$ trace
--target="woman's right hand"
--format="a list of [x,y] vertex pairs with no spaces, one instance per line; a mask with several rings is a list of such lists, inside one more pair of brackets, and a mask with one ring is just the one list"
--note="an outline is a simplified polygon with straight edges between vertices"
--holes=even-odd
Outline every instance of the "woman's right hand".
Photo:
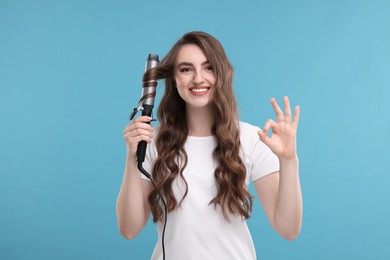
[[152,119],[151,117],[145,116],[141,116],[137,118],[136,118],[124,129],[123,133],[125,141],[126,141],[127,155],[132,157],[136,155],[137,147],[139,142],[141,141],[145,141],[148,143],[150,143],[153,136],[153,127],[149,124],[148,124]]

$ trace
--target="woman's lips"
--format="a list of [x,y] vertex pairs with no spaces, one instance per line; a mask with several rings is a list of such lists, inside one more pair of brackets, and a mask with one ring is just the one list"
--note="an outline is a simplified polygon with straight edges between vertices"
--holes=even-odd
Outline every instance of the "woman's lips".
[[190,88],[190,92],[194,95],[196,96],[200,96],[205,94],[209,91],[210,87],[198,86],[200,87],[194,87]]

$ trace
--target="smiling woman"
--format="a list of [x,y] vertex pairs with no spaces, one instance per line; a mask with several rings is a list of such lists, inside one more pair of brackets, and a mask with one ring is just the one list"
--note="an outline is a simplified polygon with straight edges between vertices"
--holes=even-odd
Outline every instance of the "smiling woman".
[[202,126],[198,132],[195,130],[200,123],[204,122],[204,119],[199,121],[188,115],[196,114],[196,111],[203,110],[202,115],[209,118],[208,123],[211,124],[213,120],[211,116],[214,105],[211,102],[213,98],[214,88],[216,79],[210,63],[200,48],[194,44],[187,44],[182,46],[177,56],[175,75],[176,88],[180,96],[186,103],[186,115],[187,119],[190,119],[189,135],[211,135],[211,128]]
[[[215,83],[215,76],[210,63],[200,48],[194,44],[187,44],[180,49],[177,58],[177,65],[175,71],[175,79],[178,92],[181,97],[187,104],[187,110],[194,106],[195,107],[211,106],[211,102],[213,90],[212,88]],[[201,98],[195,98],[197,97],[203,97]]]
[[[294,239],[300,231],[302,219],[302,202],[298,170],[298,158],[296,150],[296,133],[299,117],[299,107],[295,108],[294,117],[291,113],[288,97],[284,98],[284,112],[280,109],[275,99],[270,99],[278,121],[268,120],[263,131],[252,125],[239,121],[232,85],[232,67],[219,41],[205,32],[192,32],[183,36],[174,46],[158,66],[147,72],[165,80],[165,92],[158,110],[159,127],[153,128],[149,125],[151,118],[143,116],[137,118],[126,127],[123,133],[127,146],[127,157],[124,177],[117,201],[117,218],[120,231],[125,238],[132,239],[143,229],[151,212],[154,220],[158,225],[158,241],[151,259],[163,259],[165,250],[161,246],[164,217],[163,210],[158,193],[159,190],[167,203],[168,214],[166,253],[168,259],[257,259],[251,236],[245,221],[249,218],[252,208],[252,196],[248,191],[249,181],[253,181],[258,195],[270,222],[277,232],[286,239]],[[152,183],[137,170],[135,155],[138,143],[142,140],[149,142],[144,168],[151,174],[157,190],[153,189]],[[272,136],[267,135],[272,128]]]

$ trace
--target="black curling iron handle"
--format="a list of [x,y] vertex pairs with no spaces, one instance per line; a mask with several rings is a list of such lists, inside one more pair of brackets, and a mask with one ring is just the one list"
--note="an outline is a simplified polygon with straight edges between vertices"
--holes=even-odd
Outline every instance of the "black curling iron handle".
[[[147,145],[146,141],[140,141],[137,148],[137,162],[139,163],[143,163],[145,159],[146,149]],[[142,115],[143,116],[149,116],[149,118],[152,114],[152,112],[153,106],[144,104],[143,106]],[[150,122],[147,123],[150,124]]]

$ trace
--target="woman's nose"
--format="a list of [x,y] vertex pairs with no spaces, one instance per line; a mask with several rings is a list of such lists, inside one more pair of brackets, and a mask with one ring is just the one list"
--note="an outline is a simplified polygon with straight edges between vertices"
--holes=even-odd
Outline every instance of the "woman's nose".
[[202,83],[203,83],[203,76],[201,72],[202,71],[195,71],[193,80],[194,84],[198,85]]

